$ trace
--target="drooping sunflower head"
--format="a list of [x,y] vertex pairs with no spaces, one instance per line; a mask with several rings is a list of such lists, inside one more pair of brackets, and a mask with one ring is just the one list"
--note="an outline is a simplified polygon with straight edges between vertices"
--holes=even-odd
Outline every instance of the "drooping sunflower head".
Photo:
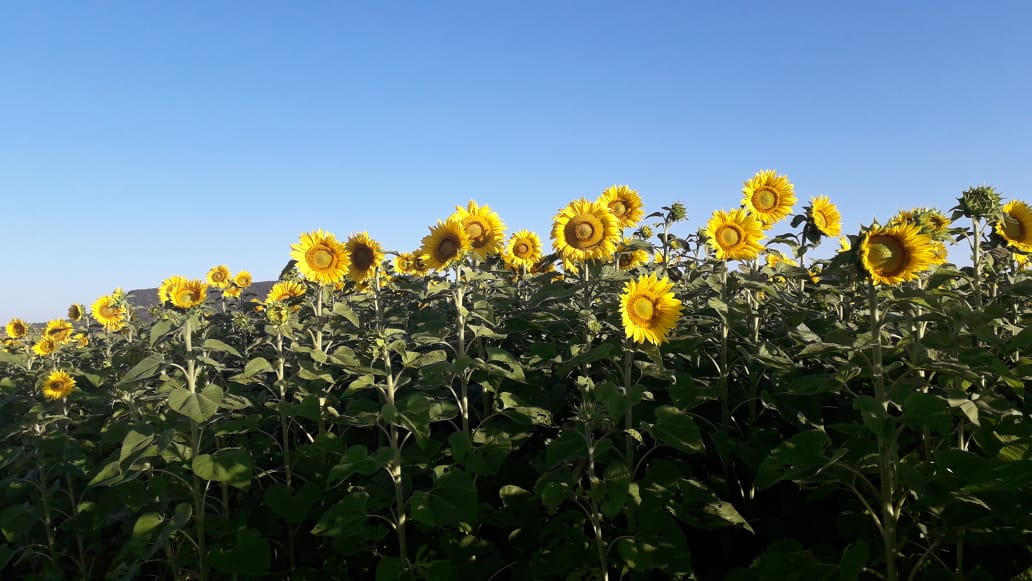
[[211,268],[206,275],[207,284],[216,288],[223,289],[229,285],[231,281],[231,275],[228,266],[224,265],[219,265]]
[[705,229],[705,237],[718,260],[749,260],[757,257],[763,246],[760,242],[764,237],[763,224],[753,215],[748,213],[743,209],[736,209],[728,212],[719,210],[714,212]]
[[470,240],[463,222],[453,216],[444,221],[438,220],[437,225],[429,227],[430,233],[422,239],[422,245],[418,255],[425,260],[427,265],[431,268],[440,270],[446,268],[465,253],[471,249]]
[[28,331],[28,325],[22,320],[18,318],[13,318],[5,325],[5,330],[8,337],[12,339],[19,339],[25,336]]
[[787,257],[780,253],[775,251],[771,251],[766,254],[765,259],[766,267],[775,268],[780,264],[784,264],[790,266],[799,266],[799,262],[791,258]]
[[67,372],[61,370],[57,370],[50,373],[42,385],[42,392],[45,397],[56,400],[65,398],[74,390],[76,383],[73,377]]
[[128,314],[128,310],[124,293],[123,294],[117,288],[114,293],[100,297],[92,304],[90,310],[93,318],[105,328],[105,330],[113,332],[121,330],[127,324]]
[[789,215],[796,200],[794,192],[794,186],[785,175],[777,175],[776,170],[761,170],[750,179],[744,183],[742,205],[765,226],[768,227]]
[[305,286],[297,281],[278,281],[270,288],[264,301],[265,304],[278,303],[284,303],[304,296],[306,291]]
[[621,228],[634,227],[644,217],[644,205],[637,191],[626,185],[614,185],[604,190],[597,202],[608,208],[617,220]]
[[482,259],[500,252],[504,239],[505,226],[498,214],[485,205],[480,207],[475,201],[470,200],[466,208],[456,205],[456,211],[451,217],[460,221],[467,235],[472,250],[478,254]]
[[33,345],[32,350],[36,355],[43,357],[53,354],[58,349],[59,344],[50,337],[43,336]]
[[506,261],[514,271],[524,267],[529,271],[542,258],[542,243],[539,236],[535,233],[526,229],[521,229],[510,236],[505,248]]
[[195,280],[184,279],[172,285],[168,290],[169,301],[173,307],[184,310],[193,308],[204,304],[207,297],[207,285],[202,280]]
[[350,261],[344,245],[339,242],[334,235],[320,229],[313,232],[301,234],[299,242],[292,245],[291,257],[296,261],[296,266],[304,278],[321,285],[331,285],[340,281],[347,275],[350,265]]
[[238,287],[242,289],[246,289],[250,287],[253,283],[253,278],[250,272],[245,270],[241,270],[233,278],[233,283]]
[[645,245],[642,243],[635,244],[630,238],[624,237],[619,244],[617,251],[617,265],[620,270],[629,270],[647,263],[649,259],[649,252],[638,245]]
[[1002,207],[1002,217],[995,223],[995,231],[1009,245],[1023,252],[1032,252],[1032,209],[1025,202],[1017,200],[1011,200]]
[[859,256],[862,266],[874,283],[893,285],[917,278],[919,273],[927,269],[932,265],[936,251],[935,245],[930,236],[921,232],[920,228],[913,224],[905,223],[892,226],[874,226],[864,234],[859,247]]
[[372,276],[376,268],[380,266],[384,259],[384,253],[380,244],[369,236],[366,231],[349,237],[345,244],[345,249],[350,261],[349,276],[355,283],[360,283]]
[[68,307],[67,315],[70,321],[76,322],[81,320],[84,314],[84,306],[81,304],[73,304]]
[[834,237],[839,235],[841,231],[841,215],[837,207],[832,203],[828,197],[823,195],[814,198],[810,198],[810,204],[806,209],[807,221],[818,231],[825,236]]
[[658,278],[655,272],[627,282],[622,293],[620,306],[623,325],[627,337],[638,343],[650,342],[657,345],[667,341],[670,330],[675,326],[683,308],[681,301],[677,299],[672,291],[673,283],[666,277]]
[[560,210],[554,219],[551,235],[553,247],[565,261],[580,262],[590,260],[606,260],[614,255],[620,236],[620,223],[608,207],[598,202],[591,202],[581,199],[572,202]]
[[66,343],[71,339],[74,329],[70,322],[60,319],[55,319],[48,322],[44,330],[43,335],[48,338],[52,339],[58,345]]

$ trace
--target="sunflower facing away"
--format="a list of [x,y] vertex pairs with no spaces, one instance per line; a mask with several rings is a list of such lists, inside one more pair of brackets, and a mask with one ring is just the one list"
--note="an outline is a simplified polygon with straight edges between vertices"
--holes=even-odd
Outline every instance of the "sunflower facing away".
[[1005,204],[1002,209],[1003,218],[995,223],[995,231],[1013,247],[1024,252],[1032,252],[1032,209],[1024,201],[1012,200]]
[[466,208],[456,205],[456,212],[451,216],[461,221],[470,242],[471,249],[483,259],[490,255],[498,254],[501,249],[504,239],[505,226],[496,212],[486,205],[480,207],[475,201],[470,200]]
[[765,237],[762,223],[755,217],[741,208],[727,212],[719,210],[714,212],[705,229],[705,235],[707,240],[718,260],[746,260],[756,258],[763,247],[759,241]]
[[828,197],[823,195],[810,199],[810,204],[807,208],[807,220],[820,232],[826,236],[832,237],[839,236],[841,229],[841,216],[837,207],[832,203]]
[[65,398],[74,390],[76,383],[73,377],[65,371],[58,370],[50,373],[44,382],[42,388],[42,392],[45,397],[55,400]]
[[530,271],[542,256],[542,242],[537,234],[526,229],[522,229],[512,234],[506,245],[505,252],[509,266],[516,270],[524,268]]
[[794,186],[785,175],[777,175],[775,170],[762,170],[744,183],[742,204],[751,213],[767,228],[790,214],[795,203]]
[[66,343],[72,338],[73,330],[73,326],[67,321],[59,319],[55,319],[48,322],[44,330],[43,335],[52,340],[58,345]]
[[423,259],[429,267],[435,269],[445,269],[455,260],[471,248],[470,241],[462,222],[453,216],[444,221],[438,220],[436,225],[430,227],[430,233],[422,239],[422,245],[417,254]]
[[171,286],[168,290],[169,300],[174,307],[181,309],[189,309],[203,304],[207,297],[207,285],[202,280],[190,280],[184,279]]
[[286,302],[291,299],[302,297],[305,295],[305,286],[299,282],[293,281],[279,281],[274,284],[268,292],[264,302],[267,304],[278,302]]
[[84,306],[80,304],[73,304],[68,307],[67,314],[70,321],[76,322],[81,320],[84,314]]
[[24,336],[25,336],[28,330],[28,325],[22,320],[18,318],[13,318],[6,324],[5,331],[9,338],[14,339],[19,339]]
[[572,202],[560,210],[554,219],[551,235],[553,247],[565,261],[580,262],[591,260],[606,260],[614,255],[620,236],[620,228],[619,221],[607,207],[598,202],[591,202],[581,199]]
[[666,277],[658,278],[655,272],[625,283],[620,306],[623,324],[627,337],[638,343],[650,342],[657,345],[666,342],[670,330],[675,326],[683,308],[681,301],[677,299],[672,291],[673,283]]
[[644,215],[644,205],[637,191],[625,185],[613,185],[604,191],[597,201],[608,208],[611,213],[616,217],[621,228],[635,227]]
[[127,310],[125,306],[125,296],[120,290],[116,290],[114,293],[100,297],[91,305],[91,313],[94,319],[103,326],[105,330],[114,332],[120,330],[126,326]]
[[366,231],[349,237],[345,244],[345,248],[350,264],[348,275],[355,283],[360,283],[372,276],[375,270],[384,261],[384,255],[381,245],[370,237]]
[[216,288],[223,289],[230,285],[230,269],[225,265],[218,265],[209,270],[206,276],[207,283]]
[[349,259],[344,245],[339,242],[334,235],[320,229],[313,232],[302,234],[298,243],[292,245],[291,257],[295,260],[298,269],[304,278],[322,285],[331,285],[341,281],[348,272],[350,265]]
[[870,275],[873,283],[893,285],[917,278],[918,274],[931,266],[936,256],[936,248],[932,239],[913,224],[906,223],[893,226],[875,226],[864,235],[859,245],[859,256],[863,267]]

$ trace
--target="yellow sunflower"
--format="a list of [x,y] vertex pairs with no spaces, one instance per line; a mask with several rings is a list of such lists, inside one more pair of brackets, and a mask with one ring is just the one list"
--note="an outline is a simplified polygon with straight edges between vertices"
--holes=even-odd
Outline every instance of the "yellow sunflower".
[[349,237],[344,246],[349,259],[350,265],[348,275],[355,283],[361,283],[373,275],[374,271],[384,261],[384,255],[381,245],[370,237],[365,231]]
[[12,318],[7,324],[5,328],[6,333],[10,339],[19,339],[27,334],[28,330],[28,325],[22,320],[18,318]]
[[209,270],[206,277],[208,284],[216,288],[223,289],[230,285],[231,280],[230,269],[225,265],[218,265]]
[[108,331],[118,331],[125,327],[127,320],[127,309],[125,305],[125,296],[118,289],[114,293],[100,297],[91,305],[91,313],[94,319],[99,323]]
[[1012,200],[1005,204],[1002,209],[1003,218],[995,223],[995,230],[1007,243],[1024,252],[1032,252],[1032,209],[1024,201]]
[[633,227],[644,217],[644,205],[637,191],[625,185],[614,185],[603,191],[597,202],[608,208],[617,219],[621,228]]
[[238,287],[242,289],[248,288],[252,285],[253,281],[251,273],[245,270],[241,270],[233,278],[233,283]]
[[655,272],[625,283],[620,307],[624,329],[627,337],[638,343],[650,342],[657,345],[667,341],[667,335],[677,322],[683,307],[681,301],[677,299],[672,291],[673,283],[666,277],[658,278]]
[[51,338],[45,336],[41,338],[33,345],[32,349],[35,354],[42,357],[49,355],[55,352],[59,346],[59,344]]
[[238,298],[242,295],[243,289],[235,284],[231,284],[223,289],[222,294],[223,298]]
[[413,252],[405,252],[397,254],[393,261],[395,271],[401,274],[416,274],[415,269],[415,258]]
[[756,258],[763,247],[759,241],[765,237],[763,233],[763,224],[755,217],[742,209],[736,209],[728,212],[718,210],[714,212],[705,229],[705,235],[718,260],[746,260]]
[[932,238],[932,242],[933,256],[931,260],[931,265],[940,265],[946,263],[948,259],[948,248],[944,242]]
[[620,270],[628,270],[647,263],[649,259],[649,253],[645,250],[632,248],[631,244],[632,240],[624,236],[617,250],[617,265]]
[[810,204],[807,208],[807,217],[809,222],[819,231],[826,236],[833,237],[838,236],[841,231],[841,216],[837,207],[832,203],[828,197],[823,195],[810,199]]
[[471,199],[466,208],[456,205],[456,211],[451,217],[460,221],[467,235],[471,249],[483,259],[490,255],[499,253],[503,244],[505,227],[497,213],[492,210],[487,205],[481,206]]
[[320,229],[310,233],[302,233],[299,243],[292,245],[291,257],[297,261],[297,267],[304,278],[322,285],[331,285],[342,280],[347,273],[350,266],[350,262],[344,245],[337,241],[336,236]]
[[859,254],[862,266],[870,275],[874,283],[892,285],[917,278],[918,273],[929,268],[933,262],[936,250],[932,240],[928,235],[921,232],[920,228],[912,224],[906,223],[893,226],[874,226],[864,235],[859,247]]
[[81,320],[83,316],[84,312],[84,306],[80,304],[73,304],[68,307],[67,315],[70,321],[76,322]]
[[744,183],[742,204],[751,213],[767,228],[790,214],[795,203],[794,186],[785,175],[777,175],[775,170],[762,170]]
[[59,319],[55,319],[48,322],[43,333],[44,337],[49,338],[59,345],[67,342],[71,339],[73,331],[73,326],[67,321]]
[[76,383],[73,377],[65,371],[58,370],[50,373],[46,380],[43,383],[42,392],[45,397],[56,400],[65,398],[74,390]]
[[84,348],[89,346],[89,336],[83,333],[77,333],[73,338],[77,345]]
[[422,239],[422,245],[418,255],[425,260],[429,268],[438,269],[445,269],[455,260],[471,248],[467,232],[461,221],[453,217],[449,217],[446,221],[439,220],[435,226],[430,227],[430,233]]
[[551,234],[554,248],[565,261],[580,262],[590,260],[606,260],[614,255],[621,231],[619,221],[609,208],[598,202],[590,202],[582,198],[570,203],[555,216]]
[[175,286],[183,283],[187,281],[185,277],[178,275],[172,275],[172,276],[165,278],[159,286],[157,292],[160,304],[168,303],[171,299],[170,290]]
[[506,262],[515,270],[525,268],[529,271],[542,258],[542,242],[537,234],[526,229],[521,229],[511,235],[505,248]]
[[203,304],[207,297],[207,285],[202,280],[187,280],[185,279],[173,285],[168,291],[169,300],[174,307],[181,309],[189,309]]
[[768,252],[765,257],[765,262],[768,267],[774,268],[779,264],[784,264],[798,267],[799,263],[795,260],[776,252]]
[[306,290],[303,284],[295,281],[279,281],[274,284],[268,292],[264,302],[267,304],[277,302],[285,302],[291,299],[303,297]]
[[847,236],[839,236],[839,246],[838,253],[848,252],[852,250],[852,246],[850,240]]

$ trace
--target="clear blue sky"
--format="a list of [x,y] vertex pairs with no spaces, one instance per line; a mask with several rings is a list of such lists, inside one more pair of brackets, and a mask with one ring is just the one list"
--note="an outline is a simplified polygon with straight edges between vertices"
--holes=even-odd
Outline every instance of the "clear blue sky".
[[789,174],[803,203],[810,195],[827,194],[841,207],[847,231],[915,204],[949,208],[967,186],[990,182],[1010,198],[1031,199],[1028,170],[1032,161],[1032,4],[1025,2],[580,2],[479,0],[468,2],[19,2],[0,5],[0,215],[2,222],[0,324],[15,316],[36,322],[63,316],[70,302],[88,303],[115,288],[153,287],[172,273],[201,278],[213,264],[251,270],[257,281],[277,277],[300,233],[322,227],[342,237],[364,230],[393,250],[413,250],[431,224],[471,198],[496,209],[511,230],[528,227],[546,238],[554,213],[572,199],[595,196],[614,183],[638,188],[650,210],[680,199],[690,212],[682,234],[702,227],[713,210],[738,206],[742,182],[762,168]]

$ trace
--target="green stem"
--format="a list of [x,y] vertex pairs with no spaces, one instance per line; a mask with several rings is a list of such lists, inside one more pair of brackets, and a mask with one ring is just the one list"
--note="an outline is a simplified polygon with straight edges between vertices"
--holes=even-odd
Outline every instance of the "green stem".
[[981,269],[982,265],[981,254],[981,222],[978,217],[972,215],[973,232],[972,255],[974,278],[974,286],[976,301],[976,306],[980,311],[983,307],[983,301],[981,285],[982,281]]
[[46,478],[43,462],[38,462],[39,483],[43,508],[43,520],[47,537],[47,543],[52,559],[56,562],[60,556],[55,551],[56,540],[55,536],[50,505],[49,492],[49,487]]
[[[207,581],[207,572],[205,564],[205,513],[204,490],[200,477],[194,472],[192,482],[192,488],[198,549],[198,574],[201,581]],[[183,330],[186,355],[186,378],[188,387],[191,393],[196,393],[197,375],[196,361],[192,354],[193,350],[192,339],[192,320],[189,316],[185,319]],[[191,417],[191,462],[195,461],[199,453],[200,447],[200,434],[199,423]]]
[[[407,561],[407,553],[406,519],[402,472],[402,460],[400,435],[397,426],[392,423],[389,426],[389,441],[392,452],[392,456],[387,468],[394,486],[395,498],[395,527],[399,545],[399,552],[401,559]],[[387,403],[393,407],[396,405],[396,390],[395,379],[393,375],[389,350],[385,346],[384,353],[384,362],[386,374],[386,393]]]
[[[467,349],[465,333],[466,323],[466,317],[463,305],[465,294],[465,289],[459,266],[455,267],[455,287],[453,295],[457,317],[456,327],[457,333],[456,358],[461,361],[467,354]],[[460,409],[463,432],[470,437],[470,420],[468,390],[469,375],[463,370],[459,375],[460,387]]]
[[[889,426],[876,434],[879,454],[881,517],[883,544],[886,564],[885,581],[897,581],[896,528],[898,517],[893,501],[895,488],[897,453],[894,427]],[[880,312],[876,284],[872,281],[868,282],[868,293],[872,338],[872,378],[875,389],[876,398],[888,417],[889,399],[884,380],[881,335],[883,319]]]
[[[719,355],[720,375],[718,396],[720,401],[721,415],[720,433],[725,442],[729,433],[730,425],[729,388],[728,354],[729,346],[729,322],[727,318],[730,313],[726,313],[722,318],[720,351]],[[728,270],[727,263],[723,262],[720,271],[721,294],[722,308],[727,309],[729,295],[728,288]]]

